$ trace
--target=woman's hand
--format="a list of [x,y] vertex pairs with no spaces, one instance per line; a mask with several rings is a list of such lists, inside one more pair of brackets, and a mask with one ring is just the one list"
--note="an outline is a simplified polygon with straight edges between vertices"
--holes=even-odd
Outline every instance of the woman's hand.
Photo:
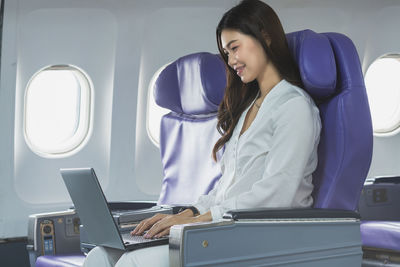
[[186,210],[176,215],[158,214],[148,219],[142,221],[131,233],[133,235],[141,235],[145,230],[151,229],[143,236],[146,238],[151,238],[155,237],[158,238],[169,234],[170,230],[170,227],[174,225],[191,223],[205,221],[211,221],[211,215],[210,211],[205,214],[199,216],[193,217],[193,212],[190,210]]
[[130,234],[133,235],[142,235],[144,232],[145,231],[149,229],[156,223],[164,218],[168,216],[168,214],[157,214],[152,217],[141,221]]
[[170,215],[165,217],[154,224],[146,234],[144,237],[147,238],[154,238],[152,237],[158,238],[167,235],[169,235],[170,229],[171,226],[181,224],[191,223],[195,222],[195,217],[182,216],[179,214],[175,215]]

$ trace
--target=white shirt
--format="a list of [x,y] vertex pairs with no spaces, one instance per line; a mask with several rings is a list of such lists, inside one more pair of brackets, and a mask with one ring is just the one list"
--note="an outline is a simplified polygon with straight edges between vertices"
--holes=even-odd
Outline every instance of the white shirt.
[[311,195],[313,189],[312,180],[312,174],[317,165],[317,149],[320,135],[321,125],[318,109],[308,94],[303,90],[282,79],[265,97],[255,118],[248,129],[239,137],[247,113],[251,105],[242,113],[230,139],[226,144],[224,154],[220,160],[222,176],[214,188],[206,195],[201,196],[195,206],[201,214],[211,210],[213,220],[221,219],[224,213],[228,210],[266,207],[264,208],[310,207],[313,202]]

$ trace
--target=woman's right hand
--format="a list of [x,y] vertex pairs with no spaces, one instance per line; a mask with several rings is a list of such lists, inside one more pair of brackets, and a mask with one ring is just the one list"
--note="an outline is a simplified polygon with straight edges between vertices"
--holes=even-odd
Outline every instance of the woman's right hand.
[[189,209],[187,209],[175,215],[169,214],[163,214],[159,213],[150,218],[144,220],[139,223],[136,227],[130,234],[133,235],[143,235],[143,233],[147,230],[151,229],[152,226],[163,219],[168,217],[174,219],[180,218],[193,217],[194,216],[193,212]]
[[145,231],[150,229],[153,225],[164,218],[171,215],[167,214],[164,214],[158,213],[152,217],[146,219],[141,221],[136,227],[130,234],[133,235],[142,235]]

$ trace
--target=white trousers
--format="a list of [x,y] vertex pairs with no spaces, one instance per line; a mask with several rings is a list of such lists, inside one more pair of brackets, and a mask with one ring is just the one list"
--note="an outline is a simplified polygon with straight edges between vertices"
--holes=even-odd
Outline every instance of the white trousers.
[[128,252],[116,249],[101,247],[96,247],[89,252],[82,267],[138,267],[136,266],[145,267],[169,267],[169,245],[162,245],[146,248],[140,249]]

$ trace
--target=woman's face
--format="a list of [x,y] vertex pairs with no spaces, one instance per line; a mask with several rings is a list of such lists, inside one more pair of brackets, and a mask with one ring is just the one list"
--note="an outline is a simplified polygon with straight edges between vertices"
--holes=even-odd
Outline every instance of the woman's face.
[[254,81],[256,78],[259,82],[261,80],[268,67],[268,62],[266,54],[260,43],[256,39],[251,36],[247,35],[235,30],[226,29],[221,32],[221,39],[222,47],[228,58],[228,65],[235,70],[237,74],[241,79],[243,83],[248,83]]

